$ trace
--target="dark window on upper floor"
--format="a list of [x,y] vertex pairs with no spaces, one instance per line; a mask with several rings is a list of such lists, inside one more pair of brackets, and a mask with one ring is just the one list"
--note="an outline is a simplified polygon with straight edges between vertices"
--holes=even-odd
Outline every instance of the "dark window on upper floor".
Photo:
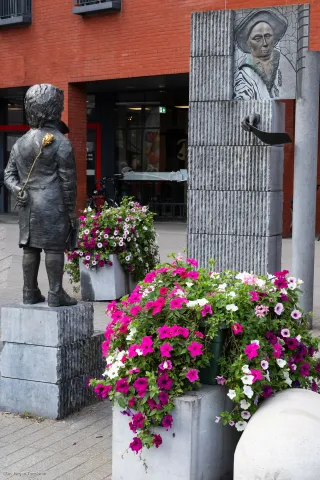
[[116,12],[121,10],[121,0],[74,0],[74,4],[73,13],[76,14],[84,15],[100,13],[107,13]]
[[6,26],[24,24],[31,24],[32,20],[32,0],[0,0],[0,26]]

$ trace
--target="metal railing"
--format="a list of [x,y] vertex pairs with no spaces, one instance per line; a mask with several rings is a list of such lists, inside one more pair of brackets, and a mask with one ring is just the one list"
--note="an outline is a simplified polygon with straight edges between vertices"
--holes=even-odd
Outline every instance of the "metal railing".
[[32,9],[32,0],[0,0],[0,19],[3,19],[25,15],[31,15]]
[[110,0],[74,0],[74,5],[77,6],[83,6],[96,4],[103,3],[101,4],[105,3]]

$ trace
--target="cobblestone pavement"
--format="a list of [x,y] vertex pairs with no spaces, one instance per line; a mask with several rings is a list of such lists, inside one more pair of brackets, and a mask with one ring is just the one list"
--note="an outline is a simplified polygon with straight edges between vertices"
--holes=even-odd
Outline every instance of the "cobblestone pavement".
[[[111,405],[107,402],[102,402],[86,408],[62,421],[54,421],[46,419],[29,418],[0,411],[0,480],[19,478],[53,480],[57,479],[66,480],[102,480],[111,479],[111,441],[112,437],[111,414]],[[0,290],[0,306],[8,303],[21,302],[22,281],[21,262],[22,252],[17,246],[18,227],[15,219],[10,219],[10,224],[5,218],[5,226],[0,219],[0,225],[5,227],[7,231],[6,246],[8,253],[13,254],[13,260],[8,279],[7,286],[4,290]],[[157,228],[162,262],[166,259],[168,254],[173,251],[182,252],[186,245],[186,227],[182,224],[158,224]],[[320,335],[320,242],[316,242],[315,279],[315,306],[314,331],[316,335]],[[103,330],[108,320],[105,315],[105,302],[96,302],[94,306],[95,310],[95,330]],[[291,269],[291,240],[283,240],[283,266]],[[39,279],[40,286],[44,293],[49,289],[43,263],[40,268]],[[66,278],[65,283],[66,290],[72,294],[72,289]]]

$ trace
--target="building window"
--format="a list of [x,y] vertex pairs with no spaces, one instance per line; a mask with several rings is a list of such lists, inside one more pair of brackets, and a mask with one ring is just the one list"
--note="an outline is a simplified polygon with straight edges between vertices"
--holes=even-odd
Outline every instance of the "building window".
[[0,0],[0,25],[7,25],[20,23],[30,24],[32,19],[32,4],[31,0]]

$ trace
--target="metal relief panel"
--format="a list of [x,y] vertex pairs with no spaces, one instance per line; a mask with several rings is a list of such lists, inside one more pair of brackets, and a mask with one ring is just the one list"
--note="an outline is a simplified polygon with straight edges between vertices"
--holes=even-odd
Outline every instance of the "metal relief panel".
[[214,11],[194,13],[192,14],[191,23],[191,57],[200,56],[205,56],[224,55],[229,56],[233,54],[233,12],[229,10],[225,10],[223,11]]
[[300,67],[299,54],[300,49],[299,42],[301,35],[301,9],[305,14],[306,10],[304,6],[295,5],[235,11],[234,20],[234,43],[235,47],[234,58],[234,97],[243,100],[276,99],[296,99],[296,73]]

